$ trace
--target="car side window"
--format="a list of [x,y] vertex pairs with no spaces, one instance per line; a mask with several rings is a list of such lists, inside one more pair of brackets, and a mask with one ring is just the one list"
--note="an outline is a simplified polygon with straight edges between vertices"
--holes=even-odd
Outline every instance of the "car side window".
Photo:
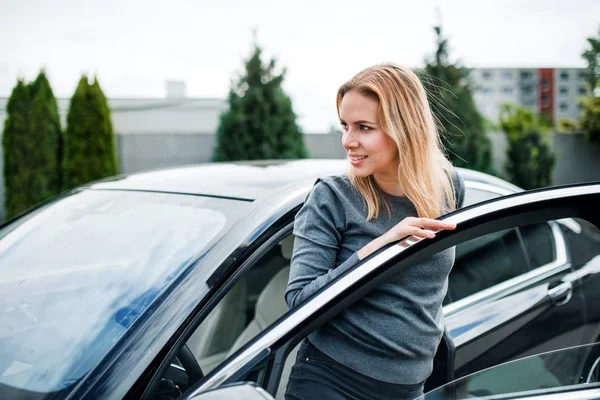
[[457,245],[455,262],[449,276],[448,301],[454,302],[508,280],[529,271],[528,264],[516,228],[485,235]]
[[597,249],[600,248],[600,230],[595,226],[587,221],[576,218],[558,221],[561,230],[566,240],[571,258],[571,263],[574,269],[585,267],[590,260],[598,255]]
[[531,268],[537,268],[556,260],[556,253],[555,242],[551,227],[548,223],[540,223],[520,227],[519,230],[524,243]]
[[501,196],[497,193],[484,190],[472,188],[466,188],[464,201],[463,208],[471,205],[489,200]]
[[187,345],[197,360],[204,374],[210,372],[226,358],[245,344],[269,325],[289,310],[284,298],[284,294],[288,281],[290,260],[293,247],[293,237],[289,236],[270,249],[244,274],[206,317],[187,341]]
[[293,236],[290,235],[264,251],[263,255],[256,261],[237,280],[196,328],[187,341],[185,346],[170,363],[170,367],[161,375],[160,383],[150,396],[151,400],[177,397],[204,376],[216,368],[228,357],[238,350],[289,310],[284,298],[289,275],[289,268],[293,247]]
[[[576,385],[581,385],[582,390],[587,385],[598,383],[598,365],[594,366],[593,362],[600,353],[600,342],[584,346],[573,347],[536,355],[515,360],[480,371],[452,382],[426,394],[424,400],[442,399],[477,398],[491,396],[503,396],[500,398],[532,398],[524,394],[529,391],[536,391],[530,394],[534,397],[547,398],[544,394],[556,394],[555,390],[568,385],[571,389],[576,389]],[[578,398],[573,392],[572,397],[562,392],[563,398]]]

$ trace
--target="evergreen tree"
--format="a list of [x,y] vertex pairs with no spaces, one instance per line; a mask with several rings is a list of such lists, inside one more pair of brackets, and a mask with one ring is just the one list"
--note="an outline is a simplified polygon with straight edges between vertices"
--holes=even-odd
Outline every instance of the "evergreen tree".
[[448,40],[442,36],[441,26],[434,27],[437,37],[436,43],[437,47],[434,59],[426,62],[424,70],[418,72],[427,91],[432,111],[439,125],[449,158],[455,166],[468,168],[488,173],[494,173],[492,166],[491,142],[486,133],[484,120],[475,105],[469,80],[469,69],[457,64],[450,63],[448,52]]
[[29,192],[29,180],[30,172],[26,162],[27,156],[31,151],[31,145],[27,139],[29,128],[29,117],[31,100],[30,93],[30,86],[19,80],[7,102],[7,117],[5,121],[3,135],[4,175],[5,193],[5,212],[8,219],[30,207],[31,203]]
[[28,156],[28,165],[32,172],[30,179],[30,190],[33,205],[57,194],[61,189],[61,171],[62,135],[60,125],[60,121],[57,103],[45,73],[42,71],[31,85],[31,92],[32,98],[30,115],[28,139],[35,149]]
[[64,182],[65,188],[72,188],[85,183],[117,174],[117,163],[115,149],[115,138],[107,100],[96,78],[91,85],[84,75],[80,80],[71,101],[67,118],[67,127],[64,138]]
[[266,66],[261,59],[261,50],[255,43],[253,54],[245,63],[245,74],[239,78],[238,82],[232,82],[232,86],[228,96],[229,109],[221,115],[217,135],[217,141],[213,161],[219,161],[303,158],[307,156],[302,134],[296,122],[296,116],[293,110],[291,99],[286,95],[281,86],[284,79],[285,71],[278,75],[275,71],[276,64],[273,58]]
[[57,104],[48,80],[45,74],[42,70],[34,82],[27,84],[19,80],[11,95],[7,107],[8,114],[3,135],[3,147],[5,163],[4,168],[4,174],[6,191],[5,202],[6,216],[11,217],[51,197],[60,191],[60,173],[61,135],[60,122]]

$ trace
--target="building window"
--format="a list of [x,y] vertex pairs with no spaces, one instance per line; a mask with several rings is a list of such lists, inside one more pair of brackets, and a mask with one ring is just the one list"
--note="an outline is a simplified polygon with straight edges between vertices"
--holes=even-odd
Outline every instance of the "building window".
[[581,95],[585,95],[587,94],[587,90],[585,86],[580,86],[579,90],[579,94]]
[[568,111],[568,104],[566,103],[561,103],[560,106],[560,110],[561,112],[565,112]]
[[560,75],[561,80],[565,81],[569,79],[569,73],[565,71],[563,71]]
[[521,87],[522,94],[525,95],[531,95],[534,93],[534,89],[533,86],[529,85],[525,85]]
[[549,81],[545,80],[542,80],[541,84],[542,90],[549,90],[550,86],[550,85]]
[[492,93],[492,88],[490,87],[484,87],[482,90],[483,94],[486,95],[491,95]]
[[492,78],[492,76],[491,72],[487,71],[484,71],[482,74],[483,79],[488,80]]
[[502,93],[508,95],[512,95],[513,93],[513,88],[511,87],[503,87],[502,89]]
[[522,71],[520,74],[521,79],[526,80],[526,79],[530,79],[534,76],[533,75],[531,72],[527,71]]
[[586,80],[587,78],[587,71],[580,71],[578,75],[579,75],[579,79],[582,80]]
[[545,107],[549,107],[550,103],[550,98],[546,95],[545,94],[542,98],[542,107],[547,108]]
[[567,87],[561,87],[560,90],[560,95],[563,96],[569,95],[568,94],[569,91]]
[[506,80],[509,80],[513,79],[513,73],[509,71],[504,71],[502,74],[502,78]]

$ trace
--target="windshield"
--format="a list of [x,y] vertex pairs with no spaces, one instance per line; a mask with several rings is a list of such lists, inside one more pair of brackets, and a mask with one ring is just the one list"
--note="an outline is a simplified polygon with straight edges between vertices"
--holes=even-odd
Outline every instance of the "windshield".
[[510,399],[519,397],[564,392],[568,390],[578,390],[600,386],[600,342],[587,345],[569,348],[528,357],[505,363],[461,378],[428,393],[424,396],[424,400],[444,399],[448,400],[459,399],[479,398]]
[[98,362],[167,285],[193,258],[201,253],[226,225],[227,219],[221,209],[231,208],[231,201],[191,196],[160,193],[89,190],[70,195],[0,229],[0,383],[15,388],[24,388],[30,391],[49,392],[67,388]]

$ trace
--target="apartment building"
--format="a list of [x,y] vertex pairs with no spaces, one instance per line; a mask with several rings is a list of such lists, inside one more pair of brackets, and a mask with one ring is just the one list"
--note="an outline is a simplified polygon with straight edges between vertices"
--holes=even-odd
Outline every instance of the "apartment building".
[[575,121],[580,118],[581,107],[577,100],[586,94],[586,68],[476,68],[471,71],[471,80],[474,85],[474,99],[481,113],[492,122],[498,122],[500,106],[504,103],[513,103],[545,116],[551,121],[555,123],[564,118]]

